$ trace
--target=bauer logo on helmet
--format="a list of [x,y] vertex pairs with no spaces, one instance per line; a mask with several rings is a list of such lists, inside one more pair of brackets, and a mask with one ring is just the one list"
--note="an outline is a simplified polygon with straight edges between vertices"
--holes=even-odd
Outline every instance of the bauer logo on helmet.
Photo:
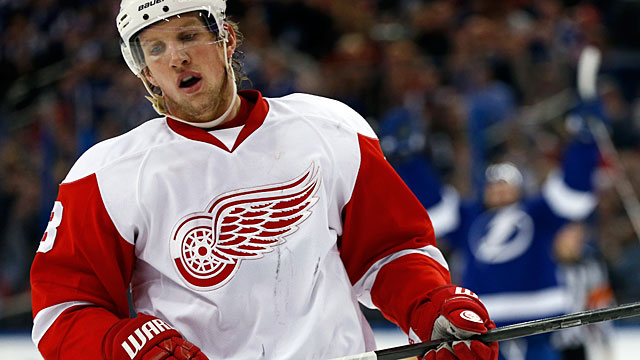
[[147,2],[143,4],[138,7],[138,11],[141,11],[151,6],[155,5],[164,1],[165,0],[154,0]]

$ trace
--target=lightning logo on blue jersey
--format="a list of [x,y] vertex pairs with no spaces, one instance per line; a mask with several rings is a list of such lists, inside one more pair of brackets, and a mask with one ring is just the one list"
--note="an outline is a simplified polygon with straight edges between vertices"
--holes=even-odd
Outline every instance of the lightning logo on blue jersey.
[[486,213],[479,217],[473,224],[470,232],[469,243],[471,251],[476,259],[481,262],[491,264],[495,264],[507,262],[515,259],[525,253],[532,243],[534,227],[533,221],[529,215],[517,206],[510,206],[494,212]]

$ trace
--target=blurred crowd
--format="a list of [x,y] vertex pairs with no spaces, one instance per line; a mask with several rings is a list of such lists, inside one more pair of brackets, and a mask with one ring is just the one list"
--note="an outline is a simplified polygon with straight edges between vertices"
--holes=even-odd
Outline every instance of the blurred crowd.
[[[614,185],[624,175],[640,191],[640,88],[640,45],[640,1],[482,0],[228,0],[228,15],[238,22],[245,37],[241,56],[248,79],[242,86],[260,90],[267,98],[302,91],[341,100],[362,114],[380,135],[382,147],[391,163],[398,164],[409,154],[426,157],[445,178],[463,194],[474,196],[487,163],[505,158],[517,164],[525,174],[528,186],[535,188],[555,164],[568,138],[566,117],[579,102],[574,90],[577,59],[585,45],[596,45],[604,52],[599,88],[609,130],[624,169],[598,177],[599,206],[589,226],[589,252],[605,263],[616,302],[640,301],[640,242]],[[29,292],[29,267],[48,220],[59,184],[77,157],[94,143],[126,131],[157,115],[144,97],[146,91],[121,58],[115,20],[120,0],[0,0],[0,283],[0,327],[30,327],[30,307],[21,296]]]

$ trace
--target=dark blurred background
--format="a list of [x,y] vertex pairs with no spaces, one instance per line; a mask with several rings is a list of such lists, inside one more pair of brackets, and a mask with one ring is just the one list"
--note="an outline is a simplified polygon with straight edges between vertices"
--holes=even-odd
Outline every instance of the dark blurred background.
[[[628,177],[637,191],[640,179],[640,93],[640,1],[480,0],[290,0],[272,1],[228,0],[228,15],[239,23],[247,41],[241,47],[246,72],[251,80],[243,86],[260,90],[264,96],[273,97],[295,92],[307,92],[341,100],[362,114],[381,135],[383,148],[392,162],[400,151],[427,156],[441,174],[464,195],[472,195],[485,166],[497,154],[508,154],[519,163],[533,189],[557,162],[563,145],[567,142],[565,119],[576,103],[574,88],[577,57],[586,44],[596,45],[604,52],[599,87],[610,133]],[[144,97],[146,91],[121,58],[115,21],[119,6],[118,0],[0,0],[0,315],[0,330],[30,329],[29,267],[50,216],[58,185],[79,155],[94,143],[122,133],[157,115]],[[616,303],[640,300],[640,244],[614,187],[615,178],[600,175],[598,183],[599,206],[589,228],[591,249],[605,265]],[[369,315],[374,322],[380,318],[373,312]]]

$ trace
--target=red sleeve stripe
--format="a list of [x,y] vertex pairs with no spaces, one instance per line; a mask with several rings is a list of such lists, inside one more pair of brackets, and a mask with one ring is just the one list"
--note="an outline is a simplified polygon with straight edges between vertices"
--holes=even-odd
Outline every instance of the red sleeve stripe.
[[364,305],[370,308],[377,308],[373,303],[371,299],[371,290],[374,284],[379,271],[385,265],[403,256],[411,254],[421,254],[435,261],[442,267],[448,271],[449,270],[448,265],[444,257],[438,248],[432,245],[429,245],[424,247],[416,249],[410,249],[402,250],[381,259],[374,263],[360,279],[356,283],[354,286],[354,290],[360,302]]
[[39,311],[34,318],[34,323],[32,331],[32,340],[37,347],[41,339],[59,316],[66,310],[76,306],[90,306],[95,304],[84,301],[70,301],[45,308]]

